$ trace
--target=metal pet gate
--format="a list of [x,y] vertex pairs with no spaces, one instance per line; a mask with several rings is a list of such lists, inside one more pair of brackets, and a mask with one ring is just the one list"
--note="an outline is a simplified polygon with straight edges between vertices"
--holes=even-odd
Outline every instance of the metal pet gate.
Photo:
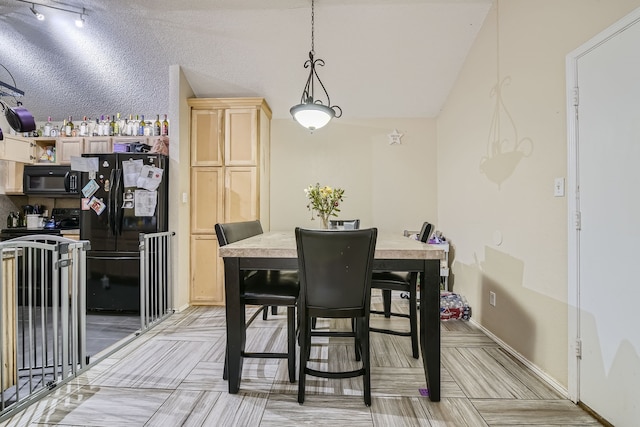
[[[89,361],[86,352],[86,253],[90,249],[88,241],[79,241],[51,235],[33,235],[0,242],[0,372],[0,422],[48,393],[52,389],[76,376],[89,367]],[[140,234],[140,286],[141,298],[139,335],[157,324],[173,313],[171,251],[173,232]],[[114,351],[126,344],[129,340],[116,347]]]

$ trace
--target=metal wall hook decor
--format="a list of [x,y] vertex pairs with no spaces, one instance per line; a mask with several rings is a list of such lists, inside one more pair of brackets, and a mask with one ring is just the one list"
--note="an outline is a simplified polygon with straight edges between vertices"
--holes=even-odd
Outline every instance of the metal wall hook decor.
[[[312,0],[311,35],[311,49],[309,52],[309,59],[305,61],[304,68],[309,68],[309,75],[303,90],[300,103],[291,108],[290,112],[295,120],[303,126],[313,132],[315,130],[325,126],[333,117],[338,118],[342,116],[342,109],[336,105],[331,105],[329,94],[318,74],[315,66],[325,66],[325,60],[315,57],[314,44],[314,23],[315,19],[314,6],[314,0]],[[316,97],[315,92],[316,80],[322,89],[326,102]]]

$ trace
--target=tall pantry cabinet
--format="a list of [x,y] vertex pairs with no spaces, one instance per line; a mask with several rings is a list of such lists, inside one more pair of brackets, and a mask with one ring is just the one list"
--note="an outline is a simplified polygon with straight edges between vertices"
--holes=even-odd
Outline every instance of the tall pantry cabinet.
[[190,148],[191,174],[190,277],[190,303],[196,305],[224,305],[224,269],[222,260],[218,255],[218,243],[214,227],[216,223],[244,221],[260,219],[264,229],[269,230],[269,168],[271,111],[264,98],[189,98],[188,103],[191,109]]

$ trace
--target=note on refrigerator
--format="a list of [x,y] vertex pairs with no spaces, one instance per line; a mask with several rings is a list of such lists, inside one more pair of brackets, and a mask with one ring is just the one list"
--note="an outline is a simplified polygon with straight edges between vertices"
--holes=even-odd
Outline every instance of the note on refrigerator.
[[94,172],[98,171],[99,167],[99,159],[96,157],[83,157],[71,156],[70,162],[71,166],[71,170],[85,172]]
[[163,173],[163,169],[159,168],[149,165],[144,165],[141,170],[139,176],[137,180],[137,187],[145,189],[151,191],[155,191],[161,183]]
[[144,217],[152,216],[154,215],[157,203],[157,191],[135,190],[134,195],[134,215]]
[[123,181],[124,187],[135,187],[137,183],[138,178],[144,165],[142,158],[137,160],[127,160],[122,162],[123,177]]

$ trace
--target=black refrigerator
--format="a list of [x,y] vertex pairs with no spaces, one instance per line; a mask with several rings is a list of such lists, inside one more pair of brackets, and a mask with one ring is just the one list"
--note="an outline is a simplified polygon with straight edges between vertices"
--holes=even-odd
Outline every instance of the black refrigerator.
[[144,153],[112,153],[108,154],[82,154],[90,170],[81,173],[81,186],[82,208],[80,218],[80,239],[89,241],[91,246],[87,254],[87,299],[87,310],[131,313],[140,312],[140,261],[139,252],[140,234],[147,233],[163,232],[168,230],[168,159],[165,155]]

